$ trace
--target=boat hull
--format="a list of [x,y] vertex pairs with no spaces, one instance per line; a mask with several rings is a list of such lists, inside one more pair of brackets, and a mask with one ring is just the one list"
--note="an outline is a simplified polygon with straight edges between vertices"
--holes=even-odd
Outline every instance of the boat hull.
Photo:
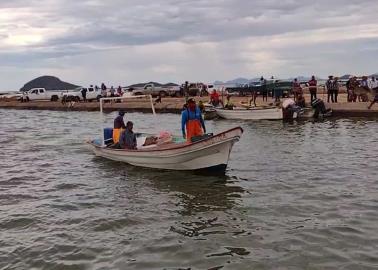
[[92,147],[95,154],[108,159],[127,163],[135,166],[159,169],[175,170],[179,170],[183,171],[188,170],[192,171],[210,169],[215,169],[225,171],[233,145],[239,140],[242,133],[242,128],[236,128],[231,130],[224,132],[204,140],[190,144],[184,143],[173,146],[165,146],[142,150],[134,150],[112,149],[107,147],[103,147],[92,142],[89,143]]
[[261,109],[249,109],[251,110],[243,109],[230,110],[220,109],[215,109],[217,113],[218,116],[225,119],[242,120],[282,120],[283,118],[283,113],[281,108],[263,108]]

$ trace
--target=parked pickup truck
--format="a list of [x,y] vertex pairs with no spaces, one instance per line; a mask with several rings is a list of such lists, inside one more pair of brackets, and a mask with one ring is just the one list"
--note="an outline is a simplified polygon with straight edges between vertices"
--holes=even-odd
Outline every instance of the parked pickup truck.
[[178,97],[180,96],[180,87],[178,86],[155,86],[154,84],[150,83],[141,88],[134,88],[132,91],[133,95],[151,95],[154,97],[158,96],[165,97],[167,96]]
[[101,95],[101,91],[100,89],[96,90],[94,87],[90,87],[86,88],[81,87],[79,88],[71,91],[63,92],[62,95],[62,99],[63,97],[66,101],[68,99],[79,102],[79,101],[83,100],[82,94],[81,90],[85,89],[87,90],[86,95],[86,99],[89,101],[95,100],[99,100],[102,96]]
[[33,100],[41,100],[58,101],[59,99],[59,97],[62,93],[62,91],[48,91],[44,88],[33,88],[26,92],[24,92],[22,97],[21,101],[25,102]]

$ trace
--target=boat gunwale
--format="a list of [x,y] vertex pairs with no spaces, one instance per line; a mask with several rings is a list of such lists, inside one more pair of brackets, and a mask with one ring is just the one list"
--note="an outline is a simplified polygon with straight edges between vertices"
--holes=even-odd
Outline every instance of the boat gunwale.
[[[229,133],[233,131],[240,130],[242,134],[245,131],[239,126],[217,134],[209,138],[195,142],[189,144],[185,142],[173,147],[160,149],[148,149],[134,150],[126,149],[128,150],[122,149],[113,149],[106,147],[101,146],[96,144],[91,141],[86,142],[96,148],[104,150],[109,150],[112,152],[117,152],[138,153],[146,153],[150,152],[167,151],[180,149],[189,147],[197,145],[221,136],[227,133]],[[212,145],[217,145],[224,142],[228,141],[230,140],[225,140],[218,143]],[[229,138],[230,139],[234,139],[235,137],[236,136]]]
[[231,111],[238,112],[249,112],[253,111],[268,110],[273,110],[275,111],[280,110],[283,108],[275,107],[271,107],[267,108],[253,108],[237,109],[232,109],[232,110],[220,108],[214,108],[215,111],[228,111],[229,113],[229,111],[233,112]]

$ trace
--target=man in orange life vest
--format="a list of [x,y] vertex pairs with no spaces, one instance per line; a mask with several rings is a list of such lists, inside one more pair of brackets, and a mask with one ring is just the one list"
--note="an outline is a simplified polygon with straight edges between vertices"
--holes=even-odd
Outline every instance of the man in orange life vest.
[[191,138],[195,136],[199,136],[203,135],[206,130],[206,129],[202,115],[200,110],[196,104],[194,99],[190,98],[187,102],[187,107],[183,110],[182,115],[182,122],[181,120],[182,127],[182,131],[183,137],[187,139],[187,142],[191,142]]

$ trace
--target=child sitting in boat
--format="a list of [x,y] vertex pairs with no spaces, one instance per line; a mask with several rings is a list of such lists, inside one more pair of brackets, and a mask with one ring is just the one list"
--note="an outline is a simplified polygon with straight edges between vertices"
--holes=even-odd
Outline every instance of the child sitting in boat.
[[130,121],[128,121],[126,125],[126,129],[121,133],[119,141],[120,148],[125,149],[135,150],[137,149],[137,145],[136,134],[134,134],[133,129],[133,123]]

